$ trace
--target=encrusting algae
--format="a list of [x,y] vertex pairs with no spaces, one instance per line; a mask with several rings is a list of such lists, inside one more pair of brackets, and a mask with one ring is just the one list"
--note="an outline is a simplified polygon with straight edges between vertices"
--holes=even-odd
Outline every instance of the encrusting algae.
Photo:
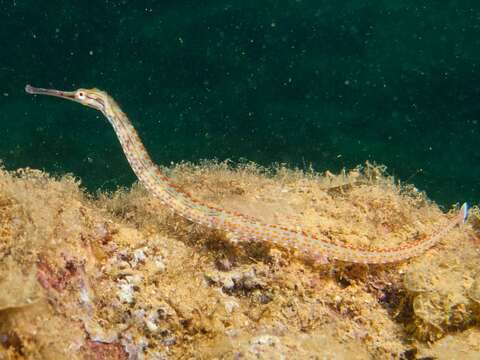
[[[480,240],[480,223],[474,215],[466,224],[452,229],[437,246],[408,261],[387,265],[312,262],[287,248],[251,241],[232,243],[227,235],[181,219],[139,185],[110,194],[87,195],[72,176],[55,178],[36,170],[25,169],[12,172],[0,170],[0,359],[235,359],[327,358],[342,359],[453,357],[461,352],[463,358],[477,358],[480,350],[480,282],[478,268]],[[280,168],[269,171],[248,163],[232,169],[227,163],[206,162],[199,165],[183,164],[163,170],[173,178],[180,188],[229,211],[238,211],[266,222],[279,222],[289,227],[305,227],[314,233],[319,227],[337,241],[356,246],[390,247],[428,235],[448,216],[413,187],[398,184],[379,167],[369,164],[339,175],[307,173]]]

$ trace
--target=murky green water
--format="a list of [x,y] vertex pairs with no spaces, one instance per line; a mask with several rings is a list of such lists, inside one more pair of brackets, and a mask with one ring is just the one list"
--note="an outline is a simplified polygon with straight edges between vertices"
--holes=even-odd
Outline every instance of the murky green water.
[[479,202],[480,148],[478,144],[480,121],[480,6],[478,1],[262,1],[97,1],[60,3],[56,1],[18,1],[0,2],[0,123],[0,156],[6,168],[35,167],[54,173],[73,172],[91,190],[131,184],[134,177],[107,122],[96,111],[55,99],[27,96],[23,90],[26,83],[69,90],[78,87],[98,87],[106,90],[118,100],[137,128],[153,158],[160,164],[187,160],[196,162],[203,158],[234,159],[245,158],[266,165],[276,162],[302,167],[312,164],[319,171],[349,168],[367,160],[388,165],[390,172],[402,180],[411,182],[444,205],[467,200]]

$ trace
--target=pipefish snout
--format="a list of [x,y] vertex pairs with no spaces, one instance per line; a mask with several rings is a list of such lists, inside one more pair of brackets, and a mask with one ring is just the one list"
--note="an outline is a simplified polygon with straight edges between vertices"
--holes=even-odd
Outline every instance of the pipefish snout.
[[27,84],[25,88],[26,93],[52,96],[74,101],[102,112],[112,125],[132,170],[150,193],[155,196],[166,206],[170,208],[179,215],[195,223],[233,234],[237,239],[246,240],[256,240],[274,244],[284,248],[295,249],[315,259],[328,258],[346,262],[370,264],[380,264],[398,262],[417,256],[433,246],[453,228],[457,225],[466,221],[468,214],[468,204],[463,204],[458,214],[425,240],[410,242],[391,248],[359,248],[342,244],[333,243],[326,237],[305,232],[274,224],[268,224],[240,213],[232,212],[206,204],[179,190],[168,177],[167,178],[152,161],[131,122],[112,97],[105,92],[97,89],[79,89],[75,91],[63,91],[51,89],[37,88]]

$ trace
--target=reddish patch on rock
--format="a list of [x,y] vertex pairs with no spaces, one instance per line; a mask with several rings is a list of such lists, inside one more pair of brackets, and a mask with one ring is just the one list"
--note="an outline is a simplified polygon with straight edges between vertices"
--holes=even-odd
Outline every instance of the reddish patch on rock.
[[86,344],[86,348],[85,359],[98,360],[128,360],[128,355],[123,348],[120,343],[113,343],[109,344],[88,340]]
[[52,288],[58,291],[63,291],[71,279],[76,273],[76,268],[75,263],[71,261],[67,261],[66,264],[65,269],[61,269],[57,270],[50,265],[45,258],[39,256],[39,260],[37,262],[37,279],[41,286],[47,290],[52,289]]

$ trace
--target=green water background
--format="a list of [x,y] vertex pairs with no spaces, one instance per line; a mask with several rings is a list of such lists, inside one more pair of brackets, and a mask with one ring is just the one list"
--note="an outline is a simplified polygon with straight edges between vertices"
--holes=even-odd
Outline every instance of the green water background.
[[336,171],[369,161],[387,165],[389,172],[401,180],[411,182],[433,199],[446,206],[458,201],[478,202],[480,166],[479,124],[480,114],[480,2],[464,0],[446,1],[404,0],[379,1],[261,1],[51,1],[0,1],[0,158],[7,169],[29,166],[57,174],[69,172],[78,176],[89,190],[109,189],[135,181],[112,130],[99,112],[53,98],[27,96],[24,92],[25,84],[69,90],[79,87],[96,87],[106,90],[117,99],[138,130],[153,159],[161,165],[184,160],[197,162],[203,159],[249,159],[265,166],[279,161],[302,168],[312,165],[318,171]]

